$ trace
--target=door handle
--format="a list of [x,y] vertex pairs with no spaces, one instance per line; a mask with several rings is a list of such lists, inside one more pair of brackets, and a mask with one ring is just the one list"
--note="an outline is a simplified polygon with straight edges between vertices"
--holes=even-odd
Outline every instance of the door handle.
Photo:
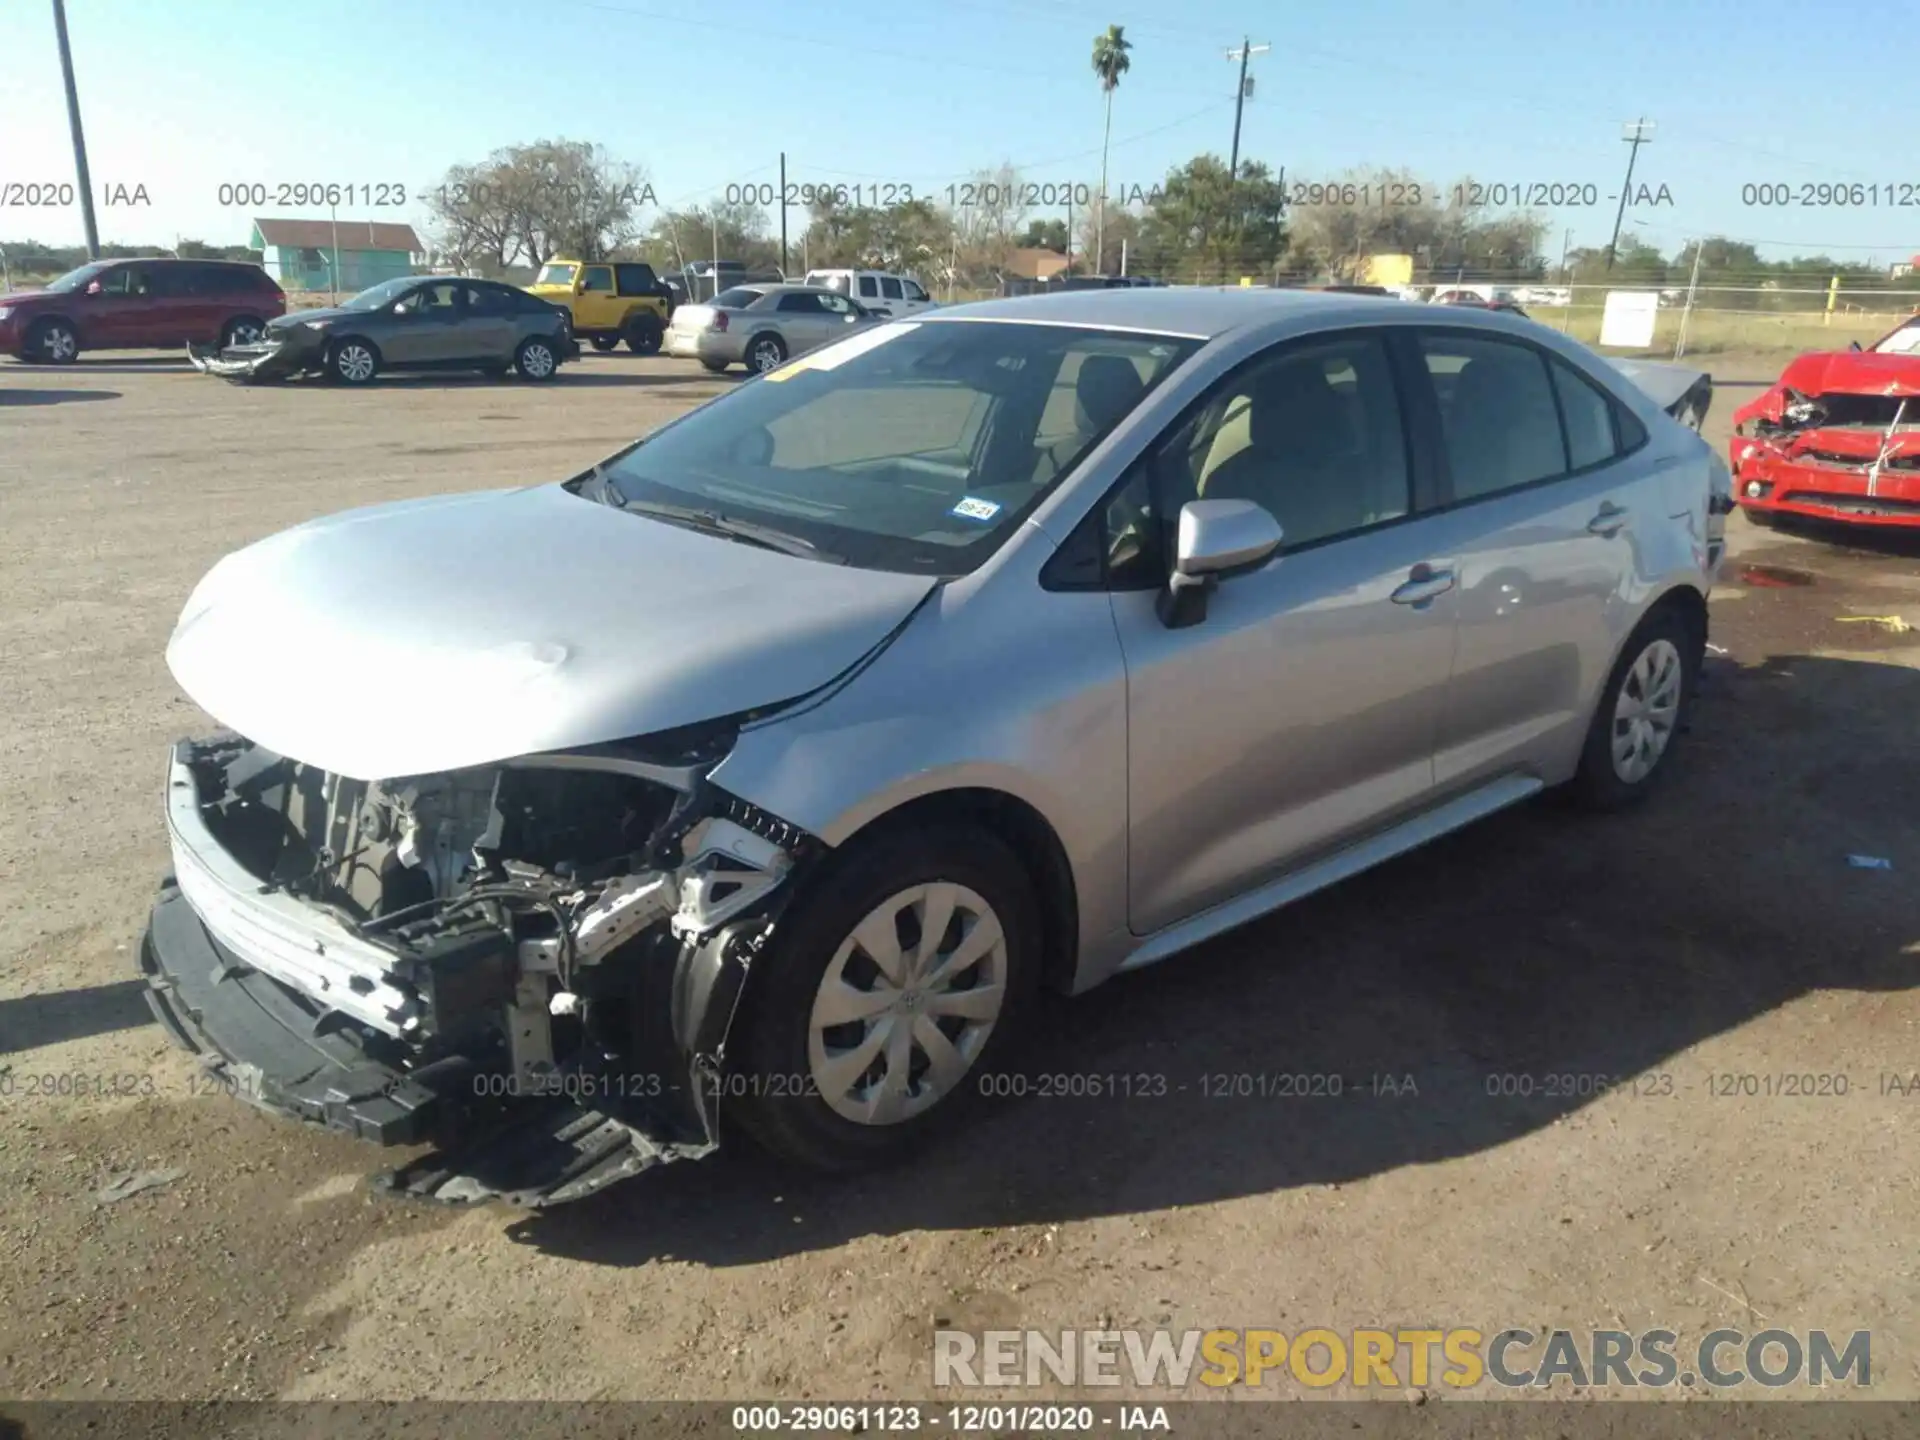
[[1397,604],[1421,607],[1454,588],[1456,581],[1452,569],[1435,569],[1425,564],[1414,566],[1407,581],[1391,592],[1390,599]]
[[1628,511],[1608,500],[1603,503],[1596,514],[1588,523],[1587,528],[1590,533],[1606,538],[1611,538],[1625,528],[1628,520]]

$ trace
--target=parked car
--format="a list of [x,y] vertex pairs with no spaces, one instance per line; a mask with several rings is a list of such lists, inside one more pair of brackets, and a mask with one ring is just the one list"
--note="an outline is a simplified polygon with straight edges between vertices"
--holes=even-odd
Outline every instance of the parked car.
[[1524,317],[1526,313],[1514,299],[1500,293],[1484,293],[1474,290],[1454,288],[1442,290],[1435,294],[1430,304],[1443,305],[1468,306],[1504,312]]
[[845,269],[810,270],[806,275],[804,284],[833,289],[855,300],[864,308],[882,316],[899,318],[932,308],[937,304],[916,278],[887,271]]
[[442,1144],[383,1182],[416,1196],[551,1205],[719,1143],[721,1115],[786,1158],[833,1168],[873,1162],[941,1129],[1003,1074],[1042,985],[1073,993],[1157,961],[1549,788],[1605,809],[1641,800],[1669,768],[1704,650],[1728,475],[1716,452],[1579,343],[1505,316],[1360,297],[1151,289],[986,301],[874,327],[691,412],[567,482],[406,501],[309,522],[222,559],[189,598],[166,655],[179,685],[229,732],[174,748],[163,794],[174,860],[138,954],[166,1027],[254,1104],[385,1142]]
[[709,301],[726,290],[744,284],[787,284],[786,277],[778,269],[749,267],[743,262],[732,260],[690,262],[666,277],[666,283],[673,292],[676,305]]
[[527,293],[569,311],[573,336],[600,351],[612,351],[623,339],[634,354],[656,354],[676,302],[673,290],[644,262],[586,262],[556,258],[542,267]]
[[709,370],[718,374],[737,362],[760,374],[776,369],[789,358],[846,335],[848,327],[878,322],[881,318],[831,288],[807,285],[767,284],[736,287],[722,292],[712,302],[691,304],[677,308],[667,333],[665,349],[669,356],[696,358]]
[[1756,524],[1770,525],[1785,514],[1874,527],[1920,527],[1920,313],[1865,347],[1802,355],[1788,364],[1775,385],[1736,412],[1730,451],[1739,507]]
[[259,338],[269,320],[285,314],[286,300],[280,286],[258,265],[227,261],[143,258],[92,262],[57,278],[41,290],[0,294],[0,350],[24,360],[58,364],[73,362],[83,350],[177,347],[189,343],[243,344]]
[[386,371],[473,370],[501,376],[514,369],[524,380],[551,381],[562,363],[580,354],[565,310],[505,283],[453,277],[408,276],[381,283],[332,308],[300,311],[269,322],[259,342],[212,349],[189,347],[188,356],[200,371],[242,381],[281,379],[315,373],[346,384],[364,385]]

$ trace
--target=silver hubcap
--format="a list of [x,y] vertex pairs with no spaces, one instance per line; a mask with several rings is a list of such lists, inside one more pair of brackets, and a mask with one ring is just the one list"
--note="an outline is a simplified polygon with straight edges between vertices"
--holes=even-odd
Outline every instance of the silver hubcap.
[[553,354],[542,345],[530,345],[523,351],[520,364],[524,373],[534,377],[544,377],[552,372],[554,365]]
[[44,344],[45,352],[50,359],[57,361],[66,361],[74,358],[77,353],[77,337],[73,331],[56,325],[46,332]]
[[754,349],[755,366],[758,371],[764,373],[776,368],[781,362],[781,355],[779,349],[771,343],[763,342]]
[[349,345],[341,350],[337,358],[337,368],[342,376],[353,381],[367,380],[374,372],[374,361],[371,352],[359,345]]
[[1616,776],[1627,784],[1643,781],[1654,769],[1669,744],[1677,718],[1681,698],[1683,667],[1679,651],[1669,640],[1659,638],[1643,650],[1630,669],[1616,699],[1611,740],[1611,759]]
[[821,981],[810,1016],[808,1051],[811,1079],[830,1109],[853,1122],[870,1125],[894,1125],[928,1111],[962,1081],[986,1044],[1005,1002],[1008,960],[1005,935],[992,907],[968,886],[933,881],[903,890],[874,908],[838,948]]

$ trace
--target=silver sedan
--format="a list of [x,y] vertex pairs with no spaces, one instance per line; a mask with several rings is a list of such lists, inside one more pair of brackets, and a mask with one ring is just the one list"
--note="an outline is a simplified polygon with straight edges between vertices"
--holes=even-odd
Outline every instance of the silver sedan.
[[[893,1155],[1005,1080],[1042,986],[1075,993],[1196,944],[1550,788],[1604,809],[1641,801],[1669,770],[1692,704],[1732,488],[1725,462],[1617,368],[1554,330],[1485,310],[1332,295],[1137,289],[985,302],[880,325],[715,399],[566,482],[403,502],[310,522],[221,560],[190,599],[167,652],[175,678],[226,731],[175,747],[163,794],[174,860],[140,955],[150,992],[178,1041],[229,1064],[254,1104],[396,1144],[452,1138],[393,1182],[408,1192],[547,1205],[720,1143],[721,1115],[791,1159],[837,1168]],[[802,287],[757,287],[721,333],[751,342],[757,321]],[[363,686],[316,683],[348,670],[404,685],[404,705]]]
[[696,359],[716,374],[737,363],[757,373],[772,371],[791,357],[845,336],[854,327],[880,322],[880,318],[833,289],[799,284],[740,285],[720,293],[713,301],[676,308],[662,347],[668,355]]

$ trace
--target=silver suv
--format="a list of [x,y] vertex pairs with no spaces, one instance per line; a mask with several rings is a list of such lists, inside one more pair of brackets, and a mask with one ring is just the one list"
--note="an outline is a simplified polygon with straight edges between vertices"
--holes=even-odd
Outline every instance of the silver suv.
[[232,732],[174,748],[165,795],[175,863],[141,951],[161,1018],[259,1105],[393,1143],[440,1139],[444,1149],[385,1178],[413,1194],[551,1204],[718,1143],[722,1110],[778,1153],[828,1167],[878,1159],[952,1120],[1003,1066],[1042,985],[1075,992],[1156,961],[1552,786],[1604,807],[1638,800],[1662,775],[1692,699],[1729,492],[1724,464],[1616,369],[1555,332],[1497,314],[1347,296],[1136,289],[984,303],[870,328],[738,388],[566,483],[381,506],[303,525],[223,559],[190,598],[167,655],[183,689]]

